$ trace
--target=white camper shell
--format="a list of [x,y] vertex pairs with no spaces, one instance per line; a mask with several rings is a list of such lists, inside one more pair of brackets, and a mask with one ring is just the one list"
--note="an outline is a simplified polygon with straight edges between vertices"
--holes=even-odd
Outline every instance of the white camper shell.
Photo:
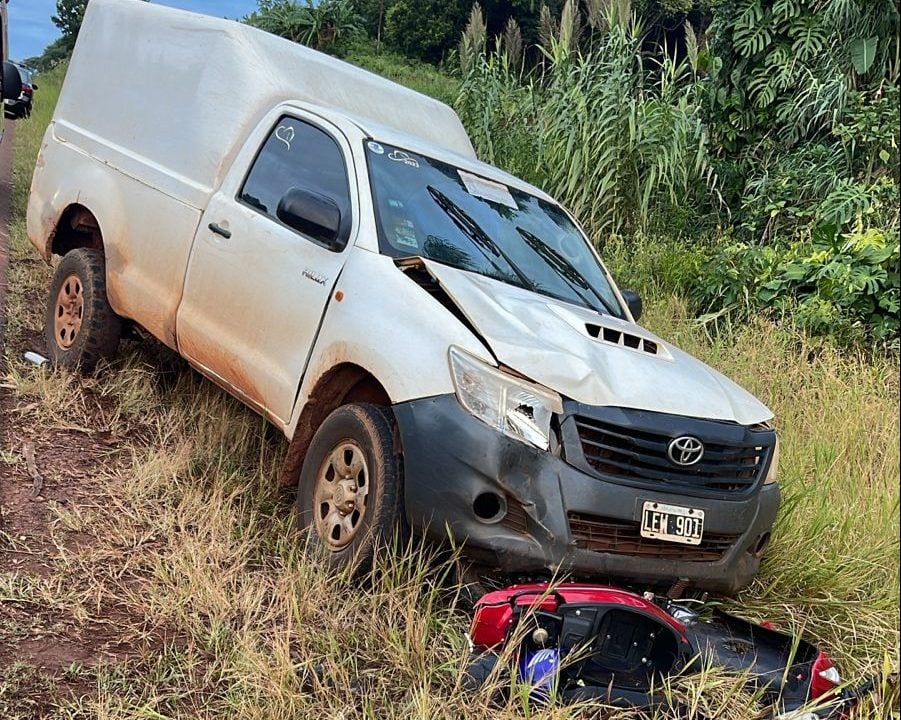
[[728,379],[636,324],[641,301],[617,288],[577,224],[551,197],[524,182],[478,161],[460,120],[448,106],[327,56],[246,26],[131,0],[92,0],[36,167],[28,209],[28,237],[47,261],[60,256],[47,306],[47,347],[56,364],[90,367],[115,352],[123,325],[138,324],[188,360],[191,365],[281,428],[291,443],[283,478],[298,485],[298,515],[336,564],[370,560],[379,540],[399,523],[440,542],[453,532],[475,562],[510,573],[567,570],[658,583],[686,579],[700,587],[734,591],[753,579],[779,504],[775,438],[767,408]]

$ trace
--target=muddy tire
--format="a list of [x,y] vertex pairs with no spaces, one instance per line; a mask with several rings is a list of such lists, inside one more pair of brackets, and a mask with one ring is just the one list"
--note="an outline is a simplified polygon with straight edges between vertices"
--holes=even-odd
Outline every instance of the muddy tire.
[[299,478],[296,507],[299,526],[308,531],[308,550],[325,557],[332,570],[350,569],[353,576],[361,577],[370,571],[376,552],[393,541],[403,522],[402,485],[402,459],[395,453],[393,418],[387,409],[369,404],[352,404],[338,408],[328,416],[317,431],[306,454]]
[[55,271],[48,296],[45,318],[45,335],[50,359],[54,366],[80,369],[86,371],[93,369],[100,360],[112,358],[117,351],[122,331],[122,319],[114,313],[108,302],[106,292],[105,262],[102,253],[94,249],[80,248],[71,251],[65,255]]

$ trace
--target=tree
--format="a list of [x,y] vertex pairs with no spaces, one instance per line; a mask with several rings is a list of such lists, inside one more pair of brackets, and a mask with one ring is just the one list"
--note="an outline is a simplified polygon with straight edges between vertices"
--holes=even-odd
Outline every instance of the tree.
[[716,8],[710,32],[711,70],[706,89],[707,130],[716,147],[721,191],[733,212],[733,220],[758,241],[779,244],[811,231],[821,238],[839,237],[860,221],[898,236],[898,127],[899,31],[901,20],[895,0],[819,0],[815,4],[793,0],[726,0]]
[[82,23],[88,0],[57,0],[56,7],[56,14],[51,18],[54,24],[59,28],[62,33],[63,37],[76,37]]
[[368,33],[376,39],[377,43],[381,43],[386,14],[392,3],[390,0],[355,0],[354,4],[359,15],[363,18],[365,27]]
[[68,54],[72,52],[89,0],[56,0],[56,15],[52,16],[51,20],[60,30],[62,34],[61,40],[54,42],[53,46],[57,51],[61,48]]
[[433,62],[441,60],[446,52],[458,44],[471,5],[461,0],[397,0],[388,9],[385,24],[386,35],[389,42],[406,55]]
[[52,16],[52,21],[60,30],[62,34],[62,45],[68,53],[74,46],[77,35],[82,23],[88,0],[57,0],[56,7],[56,15]]
[[62,36],[46,47],[40,56],[28,58],[23,62],[27,67],[32,67],[39,72],[44,72],[49,70],[67,58],[71,51],[71,47],[67,45]]
[[295,0],[259,0],[259,9],[244,18],[244,22],[276,35],[322,50],[329,49],[337,43],[354,37],[362,33],[363,19],[359,16],[350,0],[319,0],[318,4],[314,4],[312,0],[306,0],[305,4],[301,4]]

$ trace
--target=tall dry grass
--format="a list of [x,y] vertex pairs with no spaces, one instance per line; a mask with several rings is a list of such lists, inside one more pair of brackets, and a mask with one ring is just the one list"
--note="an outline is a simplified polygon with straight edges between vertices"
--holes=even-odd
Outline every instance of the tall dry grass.
[[644,54],[642,25],[630,15],[618,15],[615,4],[607,5],[607,32],[594,34],[582,51],[578,51],[577,3],[568,2],[559,25],[542,40],[540,68],[525,74],[521,65],[512,64],[500,39],[495,51],[486,54],[474,47],[455,105],[481,158],[539,186],[565,204],[582,222],[597,243],[603,244],[610,235],[627,235],[666,222],[667,231],[676,235],[690,230],[696,208],[716,206],[715,178],[702,116],[701,86],[697,72],[690,63],[678,63],[665,55],[659,63]]

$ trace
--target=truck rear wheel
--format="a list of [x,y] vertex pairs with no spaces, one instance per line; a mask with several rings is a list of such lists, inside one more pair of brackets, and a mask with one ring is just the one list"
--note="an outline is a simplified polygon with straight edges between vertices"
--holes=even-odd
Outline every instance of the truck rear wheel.
[[378,549],[391,541],[402,520],[402,467],[400,458],[394,451],[392,418],[386,409],[370,404],[350,404],[337,409],[330,414],[317,431],[306,454],[299,478],[296,506],[300,528],[309,529],[310,548],[324,553],[331,568],[337,570],[350,568],[356,577],[368,572]]
[[92,370],[100,360],[113,357],[117,350],[122,330],[122,322],[109,305],[106,294],[105,262],[102,253],[94,249],[80,248],[66,253],[56,270],[50,287],[45,316],[45,334],[50,358],[54,366]]

